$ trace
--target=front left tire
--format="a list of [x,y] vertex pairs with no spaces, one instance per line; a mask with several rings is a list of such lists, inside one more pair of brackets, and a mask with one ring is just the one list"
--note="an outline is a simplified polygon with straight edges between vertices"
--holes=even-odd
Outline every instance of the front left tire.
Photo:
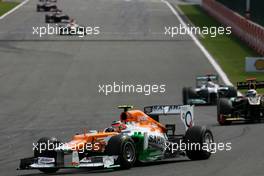
[[110,156],[113,155],[118,155],[118,163],[121,167],[123,169],[127,169],[131,168],[134,164],[136,160],[136,153],[134,141],[128,136],[124,135],[115,135],[117,136],[112,136],[108,142],[108,144],[106,148],[106,154]]
[[[53,137],[41,137],[37,142],[38,149],[35,149],[34,152],[34,157],[44,157],[55,158],[55,162],[56,161],[57,155],[56,151],[52,150],[49,150],[49,147],[50,149],[52,145],[54,146],[59,145],[60,142],[55,138]],[[57,172],[60,169],[56,168],[40,168],[39,170],[44,173],[46,173],[48,174]],[[45,145],[45,150],[43,151],[39,150],[39,148],[41,145]]]

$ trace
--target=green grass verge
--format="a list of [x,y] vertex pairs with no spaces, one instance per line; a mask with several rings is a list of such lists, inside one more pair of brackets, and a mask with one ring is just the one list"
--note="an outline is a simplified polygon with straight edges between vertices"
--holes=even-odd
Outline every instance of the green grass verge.
[[[204,46],[216,60],[220,65],[225,72],[233,83],[236,84],[237,81],[243,81],[249,77],[255,77],[259,80],[264,80],[264,73],[245,73],[245,57],[250,56],[258,56],[258,54],[239,40],[238,38],[233,35],[217,35],[214,39],[208,35],[199,39]],[[179,7],[194,25],[201,27],[205,26],[209,27],[214,26],[222,26],[215,19],[207,15],[207,13],[198,5],[180,5]]]
[[1,16],[13,8],[19,4],[18,2],[2,2],[2,0],[0,0],[0,16]]

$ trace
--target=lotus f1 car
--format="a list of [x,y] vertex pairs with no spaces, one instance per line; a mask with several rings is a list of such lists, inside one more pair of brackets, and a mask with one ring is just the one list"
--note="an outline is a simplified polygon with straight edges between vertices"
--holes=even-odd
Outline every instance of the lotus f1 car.
[[[66,143],[60,144],[56,138],[49,138],[45,137],[40,139],[37,143],[33,157],[21,159],[19,169],[23,170],[28,169],[38,169],[45,173],[51,173],[63,168],[92,168],[96,167],[109,168],[120,167],[126,169],[131,168],[135,162],[147,162],[175,158],[183,155],[193,160],[199,160],[208,159],[211,154],[210,150],[202,148],[187,148],[184,150],[177,149],[174,144],[189,144],[194,143],[199,145],[210,144],[213,142],[213,136],[211,131],[205,127],[194,126],[193,115],[193,106],[187,105],[180,106],[178,105],[158,105],[156,106],[149,106],[144,108],[144,112],[139,110],[130,110],[131,106],[121,106],[125,111],[121,113],[119,121],[114,121],[111,126],[101,131],[97,131],[93,130],[79,134],[74,135],[72,139]],[[175,115],[174,120],[178,118],[184,123],[185,134],[175,134],[175,124],[170,124],[164,125],[159,122],[160,116],[164,118],[169,117],[166,115]]]
[[218,75],[213,75],[209,74],[211,75],[200,76],[196,77],[196,88],[188,87],[184,87],[182,92],[183,100],[183,104],[204,105],[208,104],[215,105],[220,97],[226,97],[228,98],[237,96],[237,91],[234,87],[230,86],[227,86],[219,85]]
[[60,11],[58,11],[51,14],[46,14],[45,17],[45,22],[48,23],[58,23],[65,22],[69,22],[70,18],[68,15],[64,14]]
[[54,12],[58,11],[57,5],[53,3],[47,2],[43,2],[45,3],[38,3],[36,8],[37,12]]
[[256,79],[249,79],[245,82],[238,82],[237,84],[237,88],[240,89],[248,89],[245,96],[241,96],[230,98],[220,98],[217,108],[217,119],[220,125],[228,125],[232,123],[234,121],[240,121],[259,122],[264,119],[264,95],[257,94],[257,93],[256,89],[263,88],[264,88],[264,81],[256,81]]

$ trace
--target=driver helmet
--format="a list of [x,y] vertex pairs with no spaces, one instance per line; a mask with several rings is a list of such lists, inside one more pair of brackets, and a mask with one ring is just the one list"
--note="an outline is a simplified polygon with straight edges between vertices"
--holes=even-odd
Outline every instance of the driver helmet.
[[257,91],[254,89],[250,89],[246,92],[246,96],[249,97],[255,97],[257,95]]
[[111,127],[115,129],[117,131],[121,131],[127,128],[126,124],[125,124],[120,121],[113,121],[111,125]]

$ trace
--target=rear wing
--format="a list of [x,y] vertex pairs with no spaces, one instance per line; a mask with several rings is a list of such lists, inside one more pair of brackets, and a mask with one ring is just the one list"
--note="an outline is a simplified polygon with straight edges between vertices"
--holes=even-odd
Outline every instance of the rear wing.
[[194,125],[193,107],[195,107],[192,105],[157,105],[153,106],[150,106],[144,107],[144,113],[151,116],[170,115],[180,115],[180,117],[184,125],[186,130]]
[[242,82],[237,82],[237,89],[259,89],[264,88],[264,81],[258,81],[254,78],[250,78],[252,79],[247,79],[246,81]]
[[200,87],[205,84],[209,81],[213,82],[217,84],[219,83],[219,80],[218,75],[210,74],[206,74],[208,75],[201,76],[197,76],[196,79],[196,87]]
[[209,80],[209,79],[213,81],[218,81],[218,75],[210,74],[203,76],[198,76],[197,75],[196,80]]

